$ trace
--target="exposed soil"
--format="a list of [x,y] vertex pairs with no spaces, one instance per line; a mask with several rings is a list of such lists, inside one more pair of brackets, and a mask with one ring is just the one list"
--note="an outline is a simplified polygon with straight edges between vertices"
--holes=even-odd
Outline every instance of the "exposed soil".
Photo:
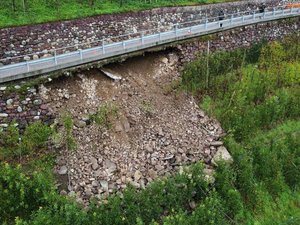
[[[178,170],[180,166],[190,164],[200,160],[204,161],[209,166],[212,158],[218,147],[211,146],[211,142],[217,140],[222,133],[220,125],[206,116],[202,110],[198,108],[196,102],[190,95],[183,92],[174,91],[171,87],[179,78],[179,72],[177,66],[178,58],[175,53],[156,53],[144,57],[134,58],[120,64],[113,64],[108,67],[115,74],[123,78],[119,81],[114,81],[104,76],[102,72],[95,70],[88,71],[84,74],[79,74],[75,77],[64,78],[53,82],[43,89],[43,96],[54,113],[61,113],[68,110],[73,116],[76,126],[74,132],[78,146],[77,151],[71,152],[61,149],[57,162],[57,170],[67,167],[70,180],[68,191],[72,194],[77,196],[77,201],[86,202],[90,197],[94,196],[100,199],[106,197],[109,193],[121,191],[130,183],[138,188],[142,188],[159,176],[171,175]],[[87,116],[96,112],[105,102],[109,102],[118,108],[118,116],[113,119],[111,130],[93,123],[89,125],[81,124]]]

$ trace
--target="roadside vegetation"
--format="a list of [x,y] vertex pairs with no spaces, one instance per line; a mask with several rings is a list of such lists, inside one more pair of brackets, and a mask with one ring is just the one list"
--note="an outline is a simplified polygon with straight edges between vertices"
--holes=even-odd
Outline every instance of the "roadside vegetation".
[[39,23],[71,19],[97,15],[143,10],[148,9],[166,6],[194,5],[199,4],[206,4],[222,2],[228,2],[233,0],[154,0],[103,0],[99,1],[93,0],[66,0],[66,1],[50,0],[0,0],[1,7],[0,10],[0,27],[5,27]]
[[[300,89],[300,39],[295,35],[280,42],[267,43],[263,42],[248,49],[238,49],[231,52],[216,52],[208,56],[203,55],[185,67],[180,88],[197,96],[203,108],[212,116],[218,119],[227,133],[224,142],[235,161],[231,164],[220,163],[216,169],[213,183],[206,178],[201,162],[186,168],[182,168],[176,176],[163,178],[154,182],[139,192],[130,186],[122,195],[113,195],[100,204],[93,201],[86,210],[71,197],[60,196],[56,191],[54,177],[51,171],[53,164],[53,155],[49,153],[38,157],[21,166],[14,162],[2,162],[0,169],[0,221],[4,224],[70,224],[74,225],[89,224],[150,224],[154,225],[161,224],[169,225],[212,224],[218,225],[229,224],[291,224],[295,225],[300,223]],[[8,141],[4,147],[6,152],[15,147],[17,139]],[[41,145],[34,145],[33,151],[43,147],[44,138],[39,138]],[[100,118],[107,113],[107,108],[99,111]],[[14,127],[6,131],[18,135]],[[33,130],[28,127],[24,134]]]

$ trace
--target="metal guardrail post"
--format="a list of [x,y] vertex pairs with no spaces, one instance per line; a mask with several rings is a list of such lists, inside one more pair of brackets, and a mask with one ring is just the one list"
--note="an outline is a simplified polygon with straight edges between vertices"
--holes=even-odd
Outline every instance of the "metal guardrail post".
[[253,20],[255,20],[255,16],[256,14],[254,10],[253,15]]
[[27,60],[26,64],[27,68],[27,72],[30,72],[29,62]]
[[263,13],[263,19],[265,19],[265,10]]
[[159,32],[159,41],[161,41],[161,32]]
[[144,35],[142,31],[141,36],[141,42],[143,46],[144,43]]
[[273,18],[275,15],[275,8],[273,8]]
[[102,53],[105,54],[105,49],[104,38],[102,41]]
[[82,50],[79,50],[80,55],[80,59],[83,60],[83,57]]
[[55,65],[59,64],[57,62],[57,53],[55,48],[54,53],[54,57]]
[[207,30],[207,28],[208,20],[206,18],[205,23],[205,30]]
[[231,26],[233,22],[233,15],[231,13],[230,24]]
[[244,14],[242,16],[242,22],[244,22],[245,21]]
[[125,46],[125,41],[123,40],[122,44],[123,46],[124,51],[126,47]]

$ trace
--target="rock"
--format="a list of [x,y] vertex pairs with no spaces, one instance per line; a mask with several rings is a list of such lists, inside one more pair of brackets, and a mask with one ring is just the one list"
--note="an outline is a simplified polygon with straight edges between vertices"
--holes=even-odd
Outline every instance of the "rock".
[[106,170],[110,173],[111,173],[115,172],[117,168],[115,163],[107,159],[106,159],[104,163],[104,166]]
[[56,159],[56,164],[60,166],[62,166],[66,164],[66,161],[64,157],[62,156],[58,156]]
[[8,117],[8,114],[6,113],[0,113],[0,117],[4,118]]
[[108,182],[104,180],[100,180],[100,184],[104,191],[108,191]]
[[71,197],[75,197],[76,195],[75,191],[70,191],[68,195]]
[[128,121],[126,119],[126,122],[125,120],[123,124],[124,128],[124,129],[126,133],[130,131],[130,125]]
[[85,121],[80,120],[76,120],[75,122],[75,126],[79,128],[82,128],[86,126],[87,125]]
[[6,86],[2,86],[1,88],[0,86],[0,91],[5,91],[7,87]]
[[60,194],[66,196],[67,194],[66,190],[62,190],[61,189]]
[[168,62],[168,59],[165,57],[164,57],[160,59],[161,62],[165,64],[169,63]]
[[162,159],[165,160],[169,160],[175,157],[173,156],[175,155],[168,155],[164,158]]
[[117,132],[121,132],[123,129],[122,125],[120,121],[116,121],[115,126],[115,131]]
[[34,88],[30,88],[28,91],[32,93],[36,93],[37,90]]
[[88,187],[86,187],[84,192],[86,197],[89,198],[92,196],[92,190]]
[[98,163],[96,158],[92,157],[91,160],[92,168],[93,170],[97,170],[99,167]]
[[61,166],[59,172],[58,170],[58,174],[63,175],[67,174],[68,170],[66,166]]
[[40,118],[40,116],[34,116],[33,119],[35,120],[39,120]]
[[50,54],[45,54],[40,58],[48,58],[53,56]]
[[217,166],[218,162],[223,161],[230,164],[231,163],[233,162],[233,158],[232,157],[228,151],[224,146],[220,146],[217,151],[212,160],[212,164],[216,166]]
[[93,181],[92,182],[92,186],[94,187],[98,187],[99,185],[99,183],[95,180]]
[[33,54],[33,60],[35,60],[39,59],[39,56],[35,54],[34,56]]
[[23,107],[18,106],[17,108],[17,112],[21,113],[23,111],[22,108]]
[[13,104],[13,99],[9,99],[6,101],[6,105],[10,106],[11,105]]
[[7,124],[3,123],[5,124],[0,124],[0,127],[5,128],[9,127],[8,126],[8,124]]
[[42,100],[38,99],[37,99],[33,101],[33,104],[36,105],[41,105],[42,104]]
[[214,141],[209,144],[212,146],[218,147],[223,145],[223,142],[221,141]]
[[70,97],[69,93],[65,93],[63,97],[66,99],[69,99]]
[[192,202],[189,202],[189,205],[191,209],[195,209],[196,207],[196,203],[194,201],[190,201]]
[[21,88],[21,86],[19,85],[15,85],[14,88],[17,89],[17,90]]
[[142,176],[142,173],[138,170],[136,170],[134,174],[134,179],[135,181],[139,181]]
[[26,56],[22,59],[24,59],[24,61],[30,61],[31,58],[28,56]]
[[148,171],[148,173],[151,179],[152,177],[153,181],[157,176],[157,172],[155,170],[151,169]]

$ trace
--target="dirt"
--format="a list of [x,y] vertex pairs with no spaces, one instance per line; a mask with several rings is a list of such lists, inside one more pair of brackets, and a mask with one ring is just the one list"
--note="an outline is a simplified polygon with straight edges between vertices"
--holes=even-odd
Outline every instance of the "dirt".
[[83,74],[79,74],[74,77],[69,77],[54,81],[44,88],[43,92],[53,113],[60,114],[66,111],[71,113],[76,124],[88,116],[96,112],[98,108],[108,102],[118,108],[118,115],[112,119],[112,127],[108,129],[94,123],[90,125],[74,127],[74,134],[78,147],[76,151],[68,152],[62,148],[58,157],[57,170],[62,166],[67,165],[70,180],[68,191],[70,195],[76,195],[78,201],[86,203],[90,197],[105,198],[108,194],[116,192],[120,193],[129,183],[139,188],[143,188],[159,176],[167,176],[175,173],[181,166],[202,161],[209,167],[212,158],[218,149],[210,144],[213,140],[218,140],[223,131],[218,123],[210,118],[197,106],[197,102],[189,94],[173,89],[181,78],[178,67],[178,58],[176,53],[161,52],[131,59],[119,64],[112,64],[106,67],[115,74],[123,78],[119,81],[113,81],[98,70],[87,71]]

